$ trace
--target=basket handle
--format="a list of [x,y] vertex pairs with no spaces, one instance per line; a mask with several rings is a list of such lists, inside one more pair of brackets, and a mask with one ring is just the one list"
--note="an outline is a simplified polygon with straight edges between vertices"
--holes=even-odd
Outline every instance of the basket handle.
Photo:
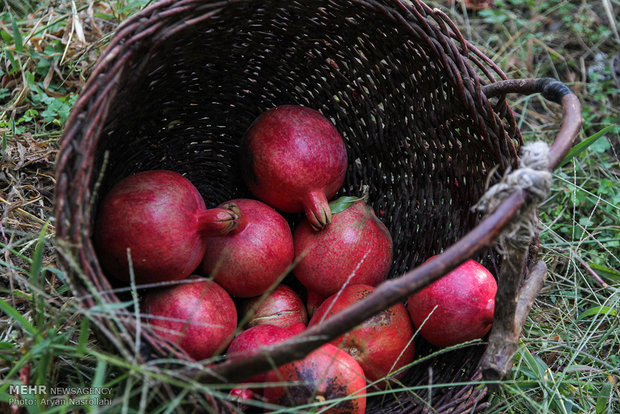
[[529,78],[525,79],[503,80],[482,87],[482,91],[488,98],[500,96],[504,97],[508,93],[532,94],[537,93],[541,93],[544,98],[555,103],[561,104],[563,109],[562,120],[562,124],[550,149],[549,154],[549,169],[553,171],[569,151],[583,123],[583,119],[581,113],[581,105],[577,97],[571,89],[563,83],[553,78]]
[[[264,352],[229,360],[206,369],[190,369],[182,374],[204,383],[237,382],[297,359],[301,359],[321,345],[334,339],[365,320],[399,302],[443,276],[483,249],[493,244],[523,208],[532,204],[532,198],[523,188],[511,194],[474,228],[435,259],[424,263],[397,278],[385,281],[368,297],[320,324],[314,326],[286,341],[265,348]],[[553,79],[525,79],[501,81],[488,85],[482,90],[489,98],[514,92],[521,93],[543,93],[546,98],[562,104],[564,111],[562,124],[549,156],[549,169],[555,168],[568,151],[581,126],[581,106],[575,94],[560,82]],[[513,311],[511,327],[522,326],[529,309],[542,285],[546,271],[545,263],[540,261],[520,290],[517,315]],[[509,369],[512,365],[513,351],[502,360]],[[519,262],[519,270],[523,267],[524,260]],[[519,289],[513,289],[513,298]],[[520,273],[516,283],[520,283]]]
[[[525,281],[521,284],[523,264],[527,261],[531,246],[524,240],[520,241],[512,240],[508,248],[498,276],[498,290],[496,296],[494,322],[487,347],[480,363],[483,377],[486,381],[492,381],[487,385],[492,389],[497,389],[497,381],[507,377],[511,369],[521,332],[532,305],[544,283],[548,270],[542,259],[529,271]],[[547,170],[553,171],[569,151],[582,125],[581,106],[575,94],[566,85],[552,78],[505,80],[490,84],[481,89],[487,98],[499,96],[503,99],[507,93],[518,93],[527,94],[540,93],[548,100],[562,105],[563,109],[562,124],[549,151]],[[527,226],[528,214],[537,220],[536,206],[530,205],[521,215],[517,226]]]

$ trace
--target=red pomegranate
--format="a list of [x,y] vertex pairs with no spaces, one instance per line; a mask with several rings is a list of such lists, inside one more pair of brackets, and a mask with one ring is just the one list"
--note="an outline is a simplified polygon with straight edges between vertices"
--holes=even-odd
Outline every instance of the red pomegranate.
[[[367,320],[354,329],[331,342],[334,345],[345,351],[356,359],[362,367],[367,378],[371,383],[387,377],[391,372],[396,374],[390,375],[389,379],[399,379],[406,373],[406,369],[398,371],[412,362],[414,357],[413,328],[407,310],[403,304],[397,304]],[[353,285],[345,287],[342,291],[327,298],[319,307],[311,319],[308,327],[313,326],[335,315],[365,298],[375,290],[373,286],[363,285]]]
[[266,297],[258,297],[251,299],[244,303],[242,310],[246,318],[249,318],[247,323],[250,327],[262,324],[274,325],[288,329],[294,327],[298,334],[300,328],[299,323],[305,329],[308,319],[306,308],[302,300],[298,294],[289,287],[285,285],[280,285]]
[[148,315],[148,320],[153,327],[156,334],[176,344],[195,360],[202,360],[208,358],[225,349],[233,338],[237,323],[237,314],[234,302],[228,293],[215,282],[200,278],[195,278],[195,282],[182,283],[175,286],[150,291],[145,297],[144,306],[145,311]]
[[[267,374],[265,382],[269,383],[284,382],[290,382],[290,386],[274,386],[265,388],[264,395],[268,402],[282,406],[293,407],[309,404],[321,404],[314,407],[322,413],[333,414],[364,414],[366,406],[366,382],[363,371],[358,362],[345,352],[330,344],[326,344],[311,353],[305,358],[282,366],[277,370],[272,370]],[[344,399],[333,407],[330,400]],[[320,410],[328,406],[332,407],[325,411]]]
[[305,287],[319,296],[326,297],[335,293],[344,285],[361,284],[376,286],[386,279],[392,263],[392,239],[386,227],[375,215],[373,209],[360,199],[344,210],[333,215],[331,225],[320,231],[314,231],[307,220],[303,220],[294,231],[295,259],[296,265],[293,271],[296,276]]
[[[266,346],[275,344],[291,338],[294,334],[287,329],[278,326],[262,324],[250,328],[242,332],[236,337],[232,341],[227,351],[229,358],[233,358],[237,355],[245,356],[254,354],[260,352],[260,348]],[[264,373],[252,377],[245,381],[248,383],[259,383],[265,380],[266,374]]]
[[296,335],[305,331],[307,327],[306,324],[299,322],[298,322],[285,329],[287,329],[291,332]]
[[312,317],[320,305],[329,296],[320,295],[312,290],[307,290],[306,306],[309,317]]
[[255,395],[253,391],[247,388],[234,388],[229,391],[229,397],[231,402],[235,403],[235,407],[237,410],[237,412],[245,412],[250,407],[246,403],[250,400],[254,399]]
[[253,297],[263,294],[286,274],[293,260],[294,250],[291,230],[285,219],[271,207],[257,200],[237,199],[220,205],[221,209],[230,209],[236,212],[239,222],[228,234],[212,236],[207,239],[208,246],[201,265],[202,272],[212,277],[232,295],[239,297]]
[[454,345],[467,341],[484,337],[492,327],[494,311],[495,296],[497,289],[497,284],[492,274],[483,266],[473,260],[469,260],[425,288],[410,296],[408,300],[408,310],[414,325],[420,329],[420,334],[432,344],[442,347]]
[[249,188],[258,198],[284,212],[304,212],[311,226],[319,229],[324,227],[331,221],[331,213],[327,200],[334,196],[343,184],[347,166],[347,154],[345,145],[339,133],[331,122],[316,110],[301,106],[291,105],[282,105],[268,110],[258,117],[247,130],[241,146],[241,165],[245,181]]
[[105,197],[99,206],[94,234],[94,241],[98,257],[104,269],[117,279],[128,282],[130,278],[128,256],[129,249],[136,283],[145,283],[184,279],[190,275],[199,265],[206,248],[205,236],[227,233],[236,225],[237,218],[233,211],[225,208],[207,209],[201,195],[189,180],[176,172],[163,170],[153,170],[139,173],[125,178],[117,183]]

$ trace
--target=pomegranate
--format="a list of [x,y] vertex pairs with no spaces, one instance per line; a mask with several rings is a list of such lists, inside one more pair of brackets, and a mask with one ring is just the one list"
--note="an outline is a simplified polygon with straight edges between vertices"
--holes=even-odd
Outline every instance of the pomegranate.
[[257,200],[245,199],[236,199],[220,205],[222,209],[230,209],[236,212],[238,223],[231,231],[224,235],[215,235],[207,239],[208,246],[201,265],[201,270],[212,277],[232,295],[239,297],[254,297],[264,293],[284,276],[292,262],[294,251],[291,229],[285,219],[271,207]]
[[[391,380],[401,378],[406,373],[406,369],[399,371],[403,367],[411,363],[414,357],[414,344],[412,340],[414,330],[405,306],[401,304],[396,304],[367,320],[354,329],[331,342],[355,358],[363,369],[368,380],[374,382],[387,377],[389,373],[400,371],[391,376]],[[329,297],[320,305],[310,321],[309,328],[333,316],[360,301],[373,292],[376,288],[366,285],[351,285],[346,287],[340,292]]]
[[306,324],[299,322],[298,322],[285,329],[287,329],[295,335],[300,333],[306,330],[307,327]]
[[[277,326],[265,324],[261,324],[250,328],[240,333],[230,344],[227,352],[229,358],[234,358],[235,354],[244,355],[250,355],[261,351],[260,347],[271,345],[285,340],[295,335],[290,330]],[[239,406],[243,409],[247,408],[243,403],[244,400],[249,400],[262,393],[262,388],[253,388],[249,386],[242,386],[231,390],[229,394],[237,400]],[[262,373],[245,380],[244,384],[251,383],[261,383],[265,381],[266,373]]]
[[304,212],[311,226],[317,229],[325,227],[331,220],[331,213],[327,200],[334,196],[343,184],[347,166],[347,154],[345,145],[339,133],[331,122],[316,110],[301,106],[291,105],[281,105],[266,111],[253,122],[245,134],[241,147],[241,163],[244,179],[251,191],[261,200],[284,212]]
[[229,397],[231,401],[235,403],[235,407],[237,410],[237,412],[242,412],[247,411],[249,407],[246,402],[253,399],[255,395],[253,391],[247,388],[234,388],[229,391]]
[[484,337],[492,327],[497,284],[492,274],[483,266],[473,260],[469,260],[464,263],[427,287],[410,296],[408,300],[408,310],[414,325],[420,329],[420,334],[431,343],[440,347],[455,345],[467,341]]
[[392,262],[392,239],[386,227],[375,215],[373,209],[362,200],[358,200],[342,211],[334,214],[331,225],[318,232],[313,230],[308,220],[303,220],[294,231],[295,259],[296,265],[293,271],[296,276],[305,287],[319,296],[326,297],[335,293],[344,285],[361,284],[376,286],[387,278]]
[[242,310],[248,319],[248,325],[250,327],[262,324],[266,324],[275,325],[284,328],[289,329],[294,326],[298,333],[300,328],[299,323],[303,326],[303,330],[308,322],[308,318],[306,308],[298,294],[289,287],[285,285],[280,285],[266,297],[259,297],[248,300],[243,306]]
[[172,287],[162,288],[148,292],[144,302],[144,308],[148,316],[148,320],[153,327],[156,334],[176,344],[195,360],[200,360],[208,358],[225,349],[233,338],[237,323],[237,314],[234,302],[228,293],[215,282],[200,278],[194,278],[195,282],[183,283]]
[[[330,344],[325,344],[302,359],[282,366],[278,369],[270,371],[266,377],[266,383],[285,382],[292,382],[287,386],[281,386],[265,387],[264,392],[265,398],[271,403],[291,407],[307,404],[325,403],[331,407],[321,413],[336,414],[364,414],[366,405],[366,396],[364,372],[356,360],[343,351]],[[329,400],[344,399],[333,407]],[[325,408],[322,405],[316,405],[317,409]]]
[[[291,338],[294,334],[287,329],[275,325],[262,324],[250,328],[241,332],[238,336],[233,339],[228,348],[227,353],[230,358],[234,358],[236,354],[244,356],[250,355],[259,352],[261,347],[271,345]],[[255,383],[264,382],[266,374],[264,373],[249,378],[246,382]]]
[[328,296],[319,295],[319,294],[311,290],[307,290],[306,306],[308,313],[309,317],[312,317],[316,311],[316,310],[320,305]]
[[131,261],[136,282],[143,283],[183,279],[190,275],[199,265],[206,248],[205,237],[214,234],[225,234],[236,226],[237,218],[233,211],[226,208],[206,209],[201,195],[189,180],[176,172],[163,170],[153,170],[139,173],[125,178],[117,183],[105,197],[99,206],[94,235],[94,241],[98,257],[103,267],[109,274],[122,281],[129,281],[128,249],[131,255]]

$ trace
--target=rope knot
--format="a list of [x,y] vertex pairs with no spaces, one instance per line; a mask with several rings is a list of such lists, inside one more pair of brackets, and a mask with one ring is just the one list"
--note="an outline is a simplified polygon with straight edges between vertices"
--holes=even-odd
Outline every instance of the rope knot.
[[528,192],[532,196],[533,201],[500,237],[499,244],[502,251],[507,255],[506,248],[510,247],[516,249],[527,248],[535,233],[538,219],[535,207],[546,198],[550,192],[552,181],[552,174],[548,169],[548,161],[549,147],[545,142],[535,142],[522,147],[519,168],[513,171],[508,170],[500,182],[489,188],[472,209],[485,214],[490,214],[509,196],[517,190],[522,189]]

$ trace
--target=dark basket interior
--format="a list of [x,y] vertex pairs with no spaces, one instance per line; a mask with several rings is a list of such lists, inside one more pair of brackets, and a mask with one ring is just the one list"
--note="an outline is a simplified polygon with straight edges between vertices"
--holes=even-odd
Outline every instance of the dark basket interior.
[[[347,177],[340,194],[359,195],[365,185],[369,186],[369,202],[392,233],[395,255],[391,276],[397,277],[457,241],[478,222],[480,217],[469,210],[484,191],[489,174],[497,166],[498,175],[516,163],[516,147],[522,140],[509,107],[502,101],[493,107],[479,90],[481,86],[504,76],[489,60],[457,40],[443,17],[417,1],[407,7],[398,1],[313,1],[268,0],[217,2],[189,0],[163,2],[126,23],[100,62],[76,106],[66,130],[59,159],[57,195],[59,238],[82,243],[79,254],[86,274],[100,290],[111,288],[97,264],[89,238],[98,199],[116,182],[131,173],[151,169],[170,169],[185,174],[201,191],[209,208],[232,198],[250,196],[239,175],[238,150],[240,140],[247,127],[262,112],[278,104],[299,104],[315,108],[331,119],[346,141],[349,159]],[[444,354],[416,365],[402,381],[413,389],[398,394],[398,399],[375,397],[370,403],[368,412],[411,412],[423,409],[425,400],[439,412],[464,411],[477,404],[485,390],[458,386],[434,388],[430,399],[427,385],[472,380],[484,345],[477,345]],[[478,258],[496,275],[501,258],[490,249]],[[431,349],[420,340],[417,347],[423,355]],[[73,288],[79,291],[81,282],[76,277]]]

